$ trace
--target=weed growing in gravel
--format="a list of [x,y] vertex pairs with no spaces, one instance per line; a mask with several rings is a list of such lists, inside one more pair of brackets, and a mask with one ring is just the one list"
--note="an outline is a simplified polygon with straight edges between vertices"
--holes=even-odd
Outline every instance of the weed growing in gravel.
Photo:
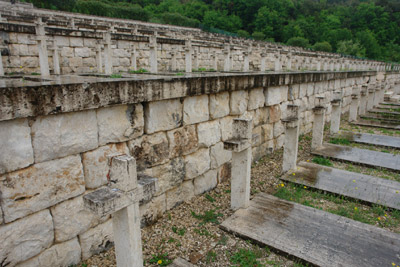
[[321,157],[315,157],[312,159],[312,163],[313,162],[320,165],[329,166],[333,166],[332,162],[329,159]]
[[228,237],[226,235],[222,235],[219,241],[218,242],[219,245],[226,245],[228,240]]
[[208,263],[215,262],[217,257],[217,254],[215,252],[211,250],[211,251],[208,252],[206,258],[206,262]]
[[205,228],[201,228],[197,229],[198,228],[194,229],[194,232],[200,235],[201,236],[211,236],[210,232],[206,229]]
[[159,253],[161,254],[156,254],[152,255],[152,257],[148,262],[152,264],[156,264],[160,266],[166,266],[172,263],[172,260],[168,258],[168,253]]
[[138,70],[129,70],[129,73],[133,74],[137,74],[146,73],[149,71],[147,70],[142,68]]
[[186,229],[184,228],[177,228],[176,226],[172,226],[172,231],[177,234],[181,236],[185,236],[184,235],[186,231]]
[[329,142],[329,143],[333,144],[346,145],[350,145],[350,141],[348,139],[342,138],[331,138]]
[[240,249],[239,251],[232,255],[230,259],[231,263],[235,264],[235,266],[242,266],[261,267],[262,265],[257,259],[261,257],[262,256],[260,252],[256,250],[256,251],[248,249]]
[[212,203],[215,202],[215,199],[211,196],[208,194],[207,195],[206,193],[205,198]]
[[202,225],[208,223],[220,224],[219,223],[218,217],[224,216],[220,213],[215,213],[215,210],[211,209],[211,210],[206,211],[202,214],[197,214],[194,212],[193,211],[191,212],[193,217],[197,219],[203,221],[199,224]]
[[122,75],[120,74],[112,74],[108,77],[113,78],[122,78]]

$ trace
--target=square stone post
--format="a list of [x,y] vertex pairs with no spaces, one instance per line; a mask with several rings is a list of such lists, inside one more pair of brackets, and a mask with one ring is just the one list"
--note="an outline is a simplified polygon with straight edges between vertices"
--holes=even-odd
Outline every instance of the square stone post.
[[111,30],[110,30],[105,33],[104,48],[105,72],[106,75],[111,75],[112,73],[112,64],[113,66],[112,59],[112,49],[111,34]]
[[298,139],[299,127],[298,112],[299,106],[295,105],[287,105],[288,113],[288,117],[282,120],[286,126],[285,133],[284,149],[283,158],[282,172],[286,172],[292,170],[296,168],[298,149]]
[[194,51],[193,56],[194,61],[193,59],[193,66],[194,64],[193,68],[196,70],[200,69],[199,68],[198,57],[198,52],[195,48],[193,51],[193,53]]
[[244,56],[244,60],[243,71],[245,72],[249,72],[249,53],[251,53],[251,51],[249,47],[248,51],[245,51],[243,52]]
[[100,74],[101,73],[103,72],[103,68],[102,53],[102,46],[101,44],[97,44],[96,49],[96,58],[97,70]]
[[326,99],[323,97],[316,97],[316,105],[313,109],[314,115],[313,129],[312,138],[312,142],[311,146],[312,150],[316,149],[322,146],[323,142],[324,133],[325,113],[324,99]]
[[367,85],[363,85],[361,89],[361,94],[359,110],[359,115],[364,115],[366,112],[367,105],[368,99],[368,89]]
[[330,134],[334,134],[338,133],[340,128],[341,110],[341,106],[342,92],[340,91],[334,91],[333,94],[333,99],[331,102],[332,107],[331,120]]
[[379,104],[381,101],[380,96],[381,98],[381,86],[378,84],[375,85],[374,100],[374,105],[373,105],[374,107],[379,105]]
[[230,49],[230,45],[226,45],[223,51],[224,55],[224,70],[225,72],[229,72],[230,70],[231,65],[230,62],[230,53],[231,53]]
[[368,111],[372,109],[374,105],[374,101],[375,89],[370,87],[372,86],[371,84],[369,89],[368,87],[368,96],[367,107],[366,111]]
[[41,73],[41,76],[49,76],[50,74],[48,60],[47,38],[45,35],[45,24],[43,23],[41,18],[39,17],[37,21],[35,26],[36,32],[36,37],[38,45],[39,61]]
[[261,60],[260,64],[261,62],[260,70],[261,72],[265,72],[266,70],[266,61],[267,53],[263,52],[261,54]]
[[2,49],[0,49],[0,76],[4,76],[5,75],[3,66],[2,57],[2,53],[1,55]]
[[109,175],[110,187],[102,188],[95,191],[84,196],[84,203],[86,207],[100,216],[112,214],[112,221],[115,245],[117,267],[139,267],[143,266],[142,249],[141,239],[139,202],[143,197],[143,191],[139,190],[137,181],[136,162],[132,156],[122,155],[111,158],[111,167]]
[[287,71],[291,71],[292,69],[292,54],[289,52],[287,55],[287,64],[286,69]]
[[280,59],[280,53],[278,52],[274,54],[275,59],[274,64],[274,71],[281,71],[282,69]]
[[349,121],[352,122],[357,120],[359,103],[359,90],[358,86],[353,86],[353,88],[351,96],[352,100],[350,104],[349,117]]
[[190,73],[192,72],[192,46],[190,38],[185,41],[185,72]]
[[149,58],[150,62],[149,61],[150,68],[150,72],[152,73],[156,73],[158,72],[158,68],[157,51],[157,37],[155,32],[155,35],[150,36],[149,40],[150,56]]
[[218,58],[217,53],[215,50],[212,54],[212,62],[213,66],[212,64],[214,70],[217,71],[218,71]]
[[135,70],[137,70],[137,62],[136,47],[133,45],[132,44],[130,49],[131,55],[131,60],[130,64],[132,69]]
[[57,43],[56,39],[54,39],[53,42],[53,46],[48,49],[53,51],[53,71],[55,75],[60,75],[60,68],[59,51],[60,53]]
[[250,196],[250,187],[251,167],[252,153],[251,149],[252,127],[252,119],[233,119],[233,138],[224,142],[224,149],[232,151],[232,163],[231,194],[231,208],[234,210],[241,208],[246,208],[249,206]]

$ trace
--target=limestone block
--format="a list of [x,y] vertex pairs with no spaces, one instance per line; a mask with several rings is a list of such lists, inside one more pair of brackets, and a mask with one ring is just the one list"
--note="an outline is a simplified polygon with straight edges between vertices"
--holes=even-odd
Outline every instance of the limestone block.
[[171,190],[166,193],[166,206],[167,210],[169,210],[175,207],[184,202],[189,200],[194,197],[194,187],[193,182],[191,179],[190,181],[186,181],[184,182],[178,187]]
[[58,46],[59,45],[61,47],[69,47],[70,45],[70,38],[63,36],[55,36],[53,37],[56,41]]
[[126,141],[131,139],[136,138],[142,135],[144,130],[144,122],[143,107],[140,103],[135,105],[122,105],[111,107],[102,108],[97,110],[97,118],[99,133],[99,145],[103,145],[109,143]]
[[213,120],[215,121],[212,121],[201,123],[197,125],[198,139],[199,146],[204,147],[210,147],[210,146],[215,144],[221,140],[221,132],[220,125],[218,120]]
[[223,142],[220,142],[215,145],[211,147],[210,151],[211,163],[211,168],[215,169],[215,168],[219,167],[225,163],[230,161],[232,157],[232,152],[224,149],[224,145]]
[[185,166],[186,174],[185,179],[192,179],[204,173],[208,170],[210,169],[210,163],[211,159],[210,158],[209,149],[207,148],[203,148],[196,151],[196,152],[189,155],[185,156],[184,160],[185,162]]
[[70,40],[70,46],[73,47],[82,47],[83,45],[83,38],[81,38],[71,37]]
[[273,133],[274,127],[272,123],[270,124],[268,124],[262,125],[262,140],[266,141],[271,140],[274,138],[274,134]]
[[172,100],[166,100],[150,102],[146,104],[144,111],[145,117],[145,133],[153,133],[159,131],[164,131],[169,130],[180,127],[182,123],[183,106],[179,99]]
[[232,128],[233,122],[233,118],[235,117],[230,116],[229,117],[225,117],[220,119],[219,121],[220,123],[221,133],[221,137],[222,141],[225,141],[232,138],[233,134],[232,130],[234,129]]
[[217,169],[218,173],[218,183],[222,183],[230,180],[231,178],[231,164],[232,163],[228,162],[224,164]]
[[146,135],[128,142],[129,149],[136,160],[138,170],[142,170],[145,168],[165,163],[168,161],[170,152],[169,147],[167,136],[165,132],[161,132],[150,135]]
[[39,62],[38,57],[28,57],[24,56],[20,58],[21,62],[22,63],[20,63],[23,68],[32,68],[37,67],[39,66]]
[[299,93],[298,97],[301,98],[305,98],[303,97],[307,96],[307,92],[309,84],[307,83],[302,83],[301,85],[300,83],[299,89]]
[[259,88],[251,90],[250,89],[249,95],[248,110],[252,110],[257,109],[264,106],[265,103],[264,90],[263,88]]
[[262,130],[262,126],[257,126],[252,129],[252,139],[251,144],[253,147],[260,146],[262,144],[263,140]]
[[14,120],[4,121],[0,122],[0,146],[3,152],[0,156],[0,174],[7,172],[13,171],[18,169],[26,167],[33,163],[33,150],[31,142],[31,132],[30,128],[26,119],[20,119]]
[[152,224],[157,221],[157,219],[162,217],[162,216],[166,210],[166,194],[162,194],[162,195],[155,197],[154,197],[148,202],[140,206],[141,221],[141,225],[144,227]]
[[283,124],[280,120],[279,122],[274,123],[273,135],[275,139],[276,138],[282,134],[283,134],[285,129]]
[[181,184],[185,177],[185,161],[181,158],[175,158],[165,164],[156,166],[145,170],[144,173],[150,176],[154,177],[158,179],[158,185],[159,189],[156,193],[156,195],[160,195],[169,190]]
[[82,111],[63,114],[38,117],[32,126],[33,146],[34,150],[35,162],[41,162],[78,153],[90,150],[98,147],[98,135],[96,113],[95,111]]
[[0,247],[0,261],[3,266],[15,266],[17,263],[22,262],[35,256],[44,250],[50,247],[53,242],[53,222],[49,210],[43,210],[39,212],[23,218],[12,223],[0,226],[0,234],[1,238]]
[[184,124],[192,124],[201,122],[206,121],[209,119],[209,104],[208,95],[204,95],[200,96],[187,97],[184,99],[183,110],[183,120]]
[[124,67],[129,67],[131,66],[130,59],[131,58],[120,58],[119,62],[119,66]]
[[129,150],[125,143],[120,143],[118,144],[112,144],[100,147],[92,151],[87,152],[82,154],[82,161],[83,165],[85,182],[86,188],[93,189],[97,188],[103,185],[107,184],[107,174],[109,173],[110,167],[108,161],[108,157],[114,155],[129,154]]
[[72,67],[79,67],[83,66],[83,61],[82,57],[73,57],[69,59],[69,66]]
[[70,47],[62,47],[61,52],[61,57],[66,57],[70,58],[74,57],[74,49]]
[[217,170],[210,170],[195,179],[194,180],[194,192],[196,195],[201,194],[210,190],[217,186]]
[[229,101],[229,92],[222,92],[224,93],[214,94],[210,95],[210,112],[209,110],[211,119],[221,118],[226,116],[229,115],[230,110]]
[[268,106],[272,106],[288,100],[288,86],[281,86],[277,87],[270,87],[265,90],[265,105]]
[[281,118],[281,110],[280,105],[273,105],[275,106],[271,106],[269,110],[269,122],[272,123],[278,122]]
[[299,84],[293,84],[288,87],[288,100],[294,100],[299,98],[299,94],[300,86]]
[[248,92],[244,90],[239,90],[241,91],[235,91],[231,92],[230,97],[230,114],[233,115],[240,115],[244,113],[247,109],[248,103]]
[[36,44],[36,41],[34,36],[29,34],[19,34],[21,33],[17,34],[17,39],[19,44]]
[[84,192],[84,181],[81,160],[79,156],[71,156],[60,159],[36,164],[28,168],[17,171],[0,176],[0,192],[2,192],[2,206],[5,222],[7,223],[35,212],[51,206],[69,198],[76,196]]
[[82,260],[85,260],[92,256],[108,249],[113,246],[113,236],[112,221],[111,219],[95,227],[90,229],[84,233],[79,236],[80,243],[82,252]]
[[189,154],[197,150],[198,146],[198,139],[195,125],[189,125],[173,130],[167,132],[167,136],[169,141],[170,151],[170,158],[174,158],[178,156],[185,155]]
[[89,58],[83,58],[83,65],[87,67],[92,67],[92,68],[96,67],[96,59],[91,57]]
[[109,217],[101,218],[97,217],[95,214],[87,210],[84,206],[83,198],[84,197],[81,196],[62,202],[51,208],[51,213],[53,217],[54,226],[55,234],[55,242],[61,242],[66,241],[84,232],[93,227],[101,222],[106,220]]
[[127,50],[118,48],[119,49],[113,49],[113,56],[116,57],[130,57],[130,52],[129,54]]
[[38,54],[38,47],[35,43],[35,45],[28,45],[28,53],[27,55],[33,56],[37,56]]
[[48,266],[60,266],[65,267],[69,266],[76,265],[80,262],[81,258],[81,248],[77,238],[75,238],[63,243],[57,244],[47,249],[37,256],[26,261],[18,265],[18,267],[25,267]]
[[307,86],[307,96],[312,96],[314,93],[314,88],[315,84],[313,83],[308,83]]
[[76,57],[80,57],[85,58],[90,56],[90,52],[91,52],[90,48],[86,47],[76,47],[78,48],[74,48],[75,56]]
[[285,134],[281,134],[275,141],[275,149],[281,149],[279,148],[283,147],[285,136]]

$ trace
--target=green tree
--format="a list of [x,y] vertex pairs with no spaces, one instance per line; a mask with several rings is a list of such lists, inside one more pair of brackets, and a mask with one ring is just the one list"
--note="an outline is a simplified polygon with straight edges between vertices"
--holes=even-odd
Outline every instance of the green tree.
[[356,56],[360,57],[364,57],[365,55],[365,48],[364,48],[357,42],[352,41],[354,40],[346,40],[338,42],[337,54],[338,53]]
[[301,47],[305,48],[309,47],[309,40],[305,38],[301,37],[291,37],[287,42],[288,45],[293,46]]
[[381,53],[381,49],[373,33],[369,30],[363,30],[365,31],[357,32],[356,36],[362,46],[366,49],[365,53],[366,57],[371,58],[377,58],[377,59],[382,57]]
[[323,41],[325,42],[318,42],[313,45],[313,49],[317,51],[332,52],[332,47],[329,42]]
[[265,34],[261,32],[254,32],[252,35],[252,37],[256,40],[264,40],[265,38]]

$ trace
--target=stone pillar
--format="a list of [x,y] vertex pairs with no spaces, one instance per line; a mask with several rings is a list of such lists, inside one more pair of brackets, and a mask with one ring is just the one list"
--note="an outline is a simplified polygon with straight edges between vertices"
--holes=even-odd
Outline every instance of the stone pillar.
[[261,72],[265,72],[266,70],[266,61],[267,53],[262,52],[261,55],[261,63],[260,70]]
[[193,53],[194,51],[193,56],[194,61],[193,59],[193,66],[194,64],[193,68],[196,70],[200,69],[199,68],[198,59],[198,52],[195,48],[193,51]]
[[232,151],[232,158],[231,202],[231,208],[234,210],[241,208],[246,208],[249,206],[250,196],[250,186],[251,164],[252,153],[251,150],[252,126],[252,119],[233,119],[233,138],[224,142],[224,149]]
[[158,68],[157,51],[157,36],[155,35],[151,36],[150,36],[149,40],[150,54],[150,65],[150,72],[152,73],[156,73],[158,72]]
[[[373,109],[374,103],[374,99],[375,89],[373,88],[368,88],[368,96],[367,107],[366,111],[368,111],[372,109]],[[370,86],[372,86],[371,84]]]
[[36,36],[38,45],[39,61],[41,73],[41,76],[49,76],[50,74],[48,60],[47,38],[45,35],[45,24],[43,23],[41,18],[39,17],[36,23],[35,30],[36,28]]
[[218,59],[217,52],[214,51],[212,55],[213,65],[213,69],[216,71],[218,71]]
[[97,44],[96,51],[96,61],[98,72],[101,73],[103,72],[103,68],[102,55],[102,46],[101,44]]
[[349,117],[349,121],[352,122],[357,120],[359,103],[359,90],[357,86],[354,86],[352,91],[352,95],[351,96],[352,100],[350,104]]
[[316,100],[316,106],[313,108],[314,116],[313,128],[312,141],[311,147],[313,150],[318,148],[322,146],[323,142],[324,133],[325,113],[325,106],[323,105],[324,97],[317,97]]
[[321,56],[318,56],[317,61],[317,71],[321,71]]
[[287,105],[288,113],[288,117],[282,120],[285,124],[285,137],[284,148],[283,159],[282,172],[286,172],[292,170],[296,168],[298,148],[298,139],[299,127],[298,112],[299,106],[295,105]]
[[51,49],[53,52],[53,62],[54,74],[56,75],[60,75],[61,73],[60,68],[59,51],[60,53],[59,48],[57,44],[56,39],[54,39],[53,43],[53,47],[52,45]]
[[373,105],[374,107],[378,106],[381,101],[380,99],[381,95],[381,87],[378,83],[377,85],[375,85],[374,99],[374,103]]
[[332,135],[338,133],[340,128],[341,110],[341,106],[342,92],[340,91],[335,91],[333,94],[333,99],[331,102],[332,107],[331,120],[330,134]]
[[274,54],[275,59],[274,64],[274,71],[280,71],[282,70],[281,66],[280,57],[280,53],[278,52]]
[[104,216],[112,214],[112,221],[116,255],[117,267],[139,267],[143,266],[142,249],[141,239],[139,202],[144,192],[139,189],[137,181],[136,162],[132,156],[123,155],[112,158],[110,173],[110,187],[101,188],[84,196],[84,201],[85,207],[100,216]]
[[230,70],[230,65],[231,67],[230,60],[230,46],[228,45],[226,45],[223,52],[224,54],[224,70],[225,72],[229,72]]
[[112,73],[112,64],[113,66],[112,59],[112,49],[111,34],[111,30],[109,30],[105,35],[104,48],[105,72],[106,75],[111,75]]
[[1,51],[2,51],[0,48],[0,76],[4,76],[5,75],[3,65]]
[[250,48],[249,51],[244,51],[244,60],[243,71],[245,72],[249,72],[249,58]]
[[286,69],[287,71],[291,71],[292,69],[292,57],[291,53],[288,53],[287,56],[287,64]]
[[133,70],[137,70],[137,63],[136,48],[134,45],[131,45],[131,67]]
[[185,41],[185,72],[190,73],[192,72],[192,47],[191,40],[189,39]]
[[366,85],[363,85],[361,89],[361,94],[359,110],[359,115],[363,115],[367,112],[366,111],[368,100],[368,90]]

